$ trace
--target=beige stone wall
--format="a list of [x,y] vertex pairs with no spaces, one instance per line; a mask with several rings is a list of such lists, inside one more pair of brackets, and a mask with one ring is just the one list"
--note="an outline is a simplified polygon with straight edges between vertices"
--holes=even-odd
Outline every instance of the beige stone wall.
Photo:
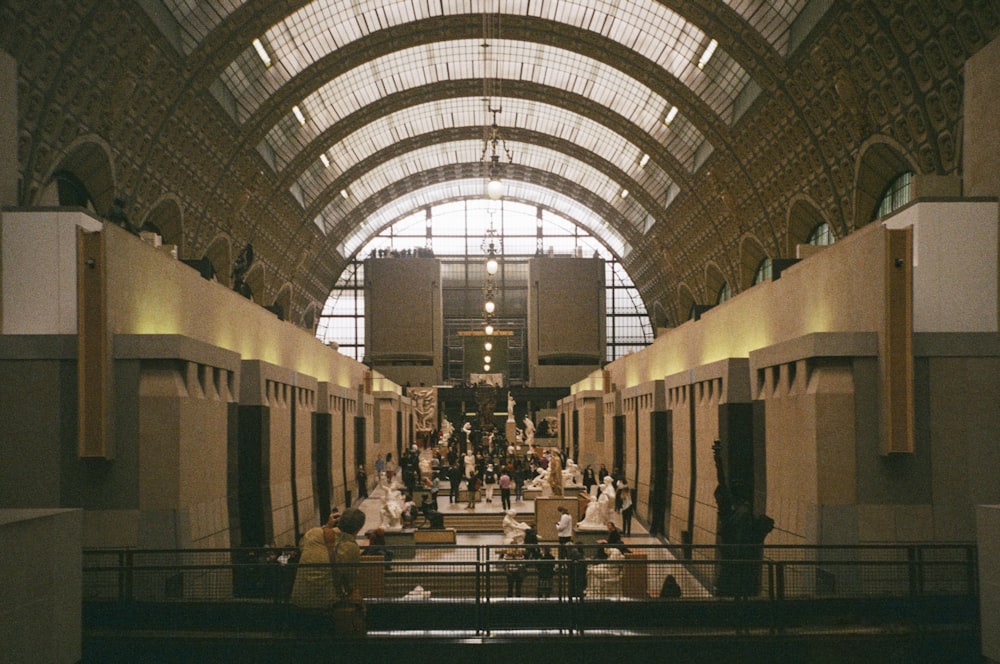
[[[774,544],[951,541],[972,539],[974,504],[1000,500],[1000,487],[988,478],[1000,465],[996,444],[1000,404],[999,342],[996,336],[996,203],[929,202],[912,205],[887,222],[887,227],[914,227],[914,308],[919,324],[913,340],[916,371],[914,379],[915,444],[913,453],[880,454],[883,389],[879,356],[883,329],[885,241],[881,225],[870,225],[784,271],[779,280],[756,286],[704,314],[700,320],[662,331],[652,347],[609,364],[605,370],[626,398],[654,378],[667,376],[667,409],[671,411],[674,462],[669,537],[678,543],[689,526],[688,507],[694,505],[694,543],[712,544],[715,540],[715,476],[710,444],[719,433],[719,413],[726,403],[753,401],[763,434],[758,510],[776,519],[776,528],[767,541]],[[718,365],[730,358],[749,358],[751,376],[736,381]],[[574,393],[591,389],[604,379],[596,372],[573,387]],[[627,437],[636,433],[631,421]]]
[[175,529],[173,533],[160,533],[160,541],[171,541],[178,547],[227,547],[231,545],[227,499],[228,463],[228,411],[232,396],[229,390],[232,373],[224,369],[178,360],[161,360],[144,362],[140,383],[139,458],[140,511],[164,514],[159,526],[161,530]]
[[7,662],[45,662],[55,664],[74,664],[82,659],[82,598],[83,590],[81,545],[82,515],[80,510],[0,510],[0,555],[5,565],[4,579],[0,587],[0,660]]
[[995,39],[966,61],[964,69],[964,128],[963,153],[964,195],[969,196],[1000,196],[1000,152],[996,149],[1000,142],[1000,116],[996,108],[996,91],[1000,89],[1000,39]]

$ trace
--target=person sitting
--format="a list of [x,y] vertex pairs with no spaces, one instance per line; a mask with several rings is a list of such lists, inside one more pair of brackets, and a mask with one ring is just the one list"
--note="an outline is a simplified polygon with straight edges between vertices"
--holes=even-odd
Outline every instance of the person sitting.
[[660,598],[671,599],[676,599],[682,597],[682,590],[673,574],[668,574],[664,580],[659,595]]
[[392,559],[393,553],[386,544],[385,533],[385,529],[380,527],[368,532],[369,543],[361,553],[365,556],[382,556],[386,564],[386,570],[390,567],[388,564]]

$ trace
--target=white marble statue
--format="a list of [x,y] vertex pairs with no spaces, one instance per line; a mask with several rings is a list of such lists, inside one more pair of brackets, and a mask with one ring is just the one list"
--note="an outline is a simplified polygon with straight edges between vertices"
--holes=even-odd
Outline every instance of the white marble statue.
[[614,486],[614,482],[611,476],[606,476],[602,485],[598,499],[598,503],[600,507],[602,522],[606,523],[611,520],[614,509],[616,494]]
[[380,509],[380,516],[381,518],[380,527],[386,530],[399,530],[403,527],[401,522],[404,502],[404,498],[400,492],[390,487],[387,487],[382,500],[382,505]]
[[534,444],[535,426],[530,417],[526,415],[523,420],[524,426],[524,442],[530,446]]
[[514,413],[514,409],[516,403],[510,391],[508,391],[507,400],[507,422],[515,422]]
[[446,445],[449,443],[450,439],[454,432],[454,425],[450,422],[446,416],[442,416],[441,428],[440,429],[441,434],[440,439],[440,444]]
[[594,495],[590,495],[588,505],[586,509],[584,518],[577,524],[578,529],[591,530],[602,530],[606,529],[607,521],[602,519],[602,511],[597,499]]
[[476,458],[471,449],[468,449],[463,458],[464,468],[464,477],[471,477],[475,471]]
[[533,489],[540,489],[544,486],[548,485],[547,479],[549,475],[549,470],[546,468],[539,467],[536,474],[527,484]]
[[578,486],[582,484],[582,472],[578,464],[576,464],[572,458],[568,458],[563,472],[563,481],[564,485],[569,485]]
[[524,534],[530,527],[529,525],[516,519],[516,511],[512,509],[508,509],[502,523],[503,533],[503,543],[507,545],[514,544],[523,544],[525,535]]

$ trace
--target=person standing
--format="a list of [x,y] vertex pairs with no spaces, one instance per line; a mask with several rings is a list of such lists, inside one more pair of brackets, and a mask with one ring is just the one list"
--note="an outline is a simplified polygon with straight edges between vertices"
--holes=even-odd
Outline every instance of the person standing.
[[380,481],[385,471],[385,461],[381,452],[374,463],[375,468],[377,477],[376,476],[377,481]]
[[587,465],[583,472],[582,481],[585,488],[585,492],[589,495],[591,492],[591,488],[597,484],[595,473],[591,465]]
[[368,478],[367,473],[363,465],[359,465],[356,476],[358,488],[358,496],[360,500],[368,497]]
[[387,453],[384,465],[384,470],[388,481],[390,485],[392,484],[397,467],[397,465],[393,458],[392,453]]
[[555,558],[548,547],[544,547],[541,551],[535,564],[537,571],[537,596],[540,598],[547,598],[551,596],[553,585],[553,579],[555,572]]
[[506,468],[505,467],[502,471],[498,481],[498,485],[500,489],[502,509],[505,511],[511,509],[511,488],[512,480]]
[[489,464],[483,474],[483,484],[485,488],[485,502],[491,503],[494,491],[497,484],[497,476],[492,464]]
[[626,485],[622,489],[620,493],[621,497],[621,505],[622,531],[624,535],[631,535],[631,525],[634,507],[633,501],[632,501],[630,488]]
[[456,461],[449,469],[448,477],[449,481],[449,503],[456,503],[460,502],[460,487],[462,476],[461,466]]
[[516,460],[513,472],[514,492],[514,499],[520,502],[523,501],[523,491],[525,480],[526,471],[525,466],[525,462],[521,459]]
[[556,524],[556,528],[560,549],[560,558],[564,557],[564,552],[566,547],[572,540],[572,519],[566,507],[560,505],[558,509],[560,516]]

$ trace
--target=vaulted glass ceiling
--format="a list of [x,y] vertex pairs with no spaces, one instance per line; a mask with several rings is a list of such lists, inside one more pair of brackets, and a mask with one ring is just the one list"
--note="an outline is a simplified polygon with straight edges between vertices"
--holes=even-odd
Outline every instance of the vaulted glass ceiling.
[[595,235],[622,259],[654,224],[668,219],[667,209],[678,193],[686,189],[712,151],[727,150],[734,121],[763,86],[753,86],[755,74],[778,67],[796,42],[796,19],[816,20],[831,0],[536,0],[356,0],[348,3],[332,0],[159,0],[176,22],[177,43],[183,55],[208,65],[216,78],[212,91],[228,108],[248,147],[256,149],[302,208],[302,224],[316,227],[345,260],[394,219],[433,203],[483,195],[483,133],[493,119],[489,109],[503,108],[495,119],[515,158],[503,176],[510,198],[555,209]]

